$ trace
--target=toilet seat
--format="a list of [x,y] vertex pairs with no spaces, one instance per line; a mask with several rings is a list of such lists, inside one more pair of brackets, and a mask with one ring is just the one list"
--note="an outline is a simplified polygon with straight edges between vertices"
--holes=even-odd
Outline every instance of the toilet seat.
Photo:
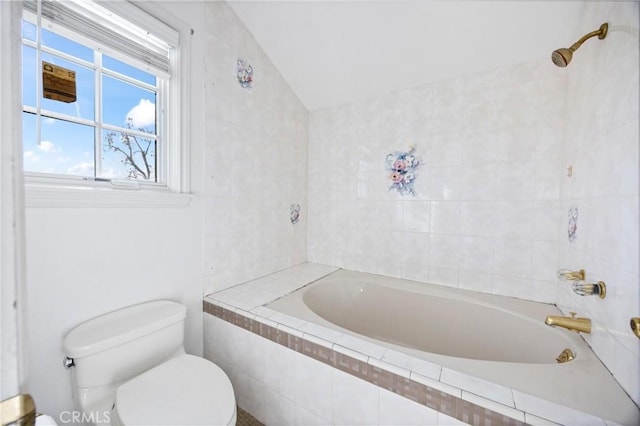
[[117,390],[113,422],[128,425],[235,425],[236,417],[236,406],[233,388],[229,379],[220,367],[209,361],[192,355],[185,354],[174,358],[142,374],[120,386]]

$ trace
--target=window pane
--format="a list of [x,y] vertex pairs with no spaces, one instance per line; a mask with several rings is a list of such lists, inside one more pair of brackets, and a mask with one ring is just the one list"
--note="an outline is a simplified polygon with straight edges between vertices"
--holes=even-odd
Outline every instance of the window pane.
[[37,41],[36,36],[36,29],[37,29],[36,25],[24,20],[22,20],[22,38],[30,40],[35,42]]
[[[22,64],[23,120],[23,148],[25,171],[33,173],[141,180],[147,182],[155,182],[165,174],[159,164],[165,165],[164,150],[159,148],[158,128],[165,129],[165,116],[157,114],[156,103],[169,98],[174,85],[159,84],[165,82],[136,59],[129,58],[126,49],[120,52],[115,45],[104,46],[102,39],[92,37],[81,29],[72,28],[74,22],[60,18],[55,26],[49,25],[49,20],[43,18],[43,28],[39,28],[28,11],[22,20],[23,60]],[[75,72],[76,101],[68,103],[45,98],[41,85],[43,61]],[[65,90],[56,82],[48,79],[48,96],[55,96],[58,89]],[[42,50],[34,48],[41,41]],[[105,49],[111,52],[112,56],[105,54]],[[171,67],[175,65],[173,57]]]
[[23,57],[22,76],[22,82],[23,104],[34,107],[36,106],[36,99],[37,81],[36,79],[38,67],[36,65],[36,49],[23,45],[22,52]]
[[73,116],[87,119],[94,120],[95,101],[94,88],[94,72],[93,70],[65,60],[53,55],[42,53],[42,60],[72,70],[76,72],[76,89],[77,99],[75,102],[69,103],[48,99],[42,98],[41,109],[62,113]]
[[156,140],[152,138],[146,138],[121,132],[103,131],[102,146],[102,171],[98,177],[117,179],[133,179],[156,182]]
[[[25,154],[29,149],[33,149],[36,145],[36,116],[37,115],[23,112],[22,116],[23,120],[22,126],[23,140],[23,151]],[[26,159],[26,153],[24,158]]]
[[152,134],[156,134],[156,111],[155,107],[156,99],[156,93],[108,76],[103,76],[103,103],[102,110],[104,123],[126,128],[130,128]]
[[42,45],[47,46],[89,62],[94,62],[93,53],[93,49],[87,47],[47,30],[42,29]]
[[107,55],[103,55],[103,67],[117,72],[126,76],[134,78],[141,81],[156,86],[156,76],[152,74],[148,73],[137,68],[117,60]]
[[41,141],[38,145],[36,138],[36,115],[23,112],[23,137],[24,167],[25,171],[76,175],[94,177],[94,128],[92,127],[46,117],[41,118]]

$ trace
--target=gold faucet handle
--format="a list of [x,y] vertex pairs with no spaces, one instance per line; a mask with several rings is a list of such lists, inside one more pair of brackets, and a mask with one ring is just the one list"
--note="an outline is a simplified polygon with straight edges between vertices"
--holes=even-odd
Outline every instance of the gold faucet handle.
[[586,274],[584,268],[577,271],[574,271],[566,269],[561,269],[557,271],[557,276],[560,280],[571,281],[581,281],[585,280]]
[[571,318],[575,319],[576,317],[576,312],[569,312],[569,313],[571,317]]
[[630,321],[630,325],[631,329],[635,335],[639,338],[640,338],[640,317],[632,317]]

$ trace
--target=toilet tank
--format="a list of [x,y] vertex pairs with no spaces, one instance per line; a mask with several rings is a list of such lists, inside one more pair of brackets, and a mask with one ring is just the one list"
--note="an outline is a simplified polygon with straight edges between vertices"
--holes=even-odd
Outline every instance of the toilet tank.
[[64,338],[63,349],[66,356],[73,359],[72,380],[77,391],[117,384],[132,378],[172,357],[184,352],[184,322],[186,315],[186,306],[175,302],[166,300],[157,300],[127,307],[93,318],[74,327]]

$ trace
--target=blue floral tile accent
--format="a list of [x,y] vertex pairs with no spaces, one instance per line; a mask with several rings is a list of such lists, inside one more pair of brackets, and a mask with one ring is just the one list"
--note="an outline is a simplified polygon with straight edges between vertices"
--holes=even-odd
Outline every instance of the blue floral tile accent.
[[574,205],[569,207],[568,216],[568,238],[569,242],[573,242],[577,237],[577,231],[578,227],[577,226],[578,218],[579,214],[578,207]]
[[393,182],[388,190],[396,189],[402,195],[416,195],[413,185],[416,177],[416,169],[421,163],[419,159],[415,156],[416,147],[412,144],[407,152],[401,152],[397,151],[393,153],[388,154],[386,158],[387,168],[389,172],[389,179]]
[[240,84],[244,88],[251,89],[253,80],[253,69],[251,65],[247,63],[244,59],[238,57],[237,64],[237,78]]
[[298,204],[291,204],[290,207],[290,220],[292,224],[295,224],[299,222],[300,216],[300,205]]

